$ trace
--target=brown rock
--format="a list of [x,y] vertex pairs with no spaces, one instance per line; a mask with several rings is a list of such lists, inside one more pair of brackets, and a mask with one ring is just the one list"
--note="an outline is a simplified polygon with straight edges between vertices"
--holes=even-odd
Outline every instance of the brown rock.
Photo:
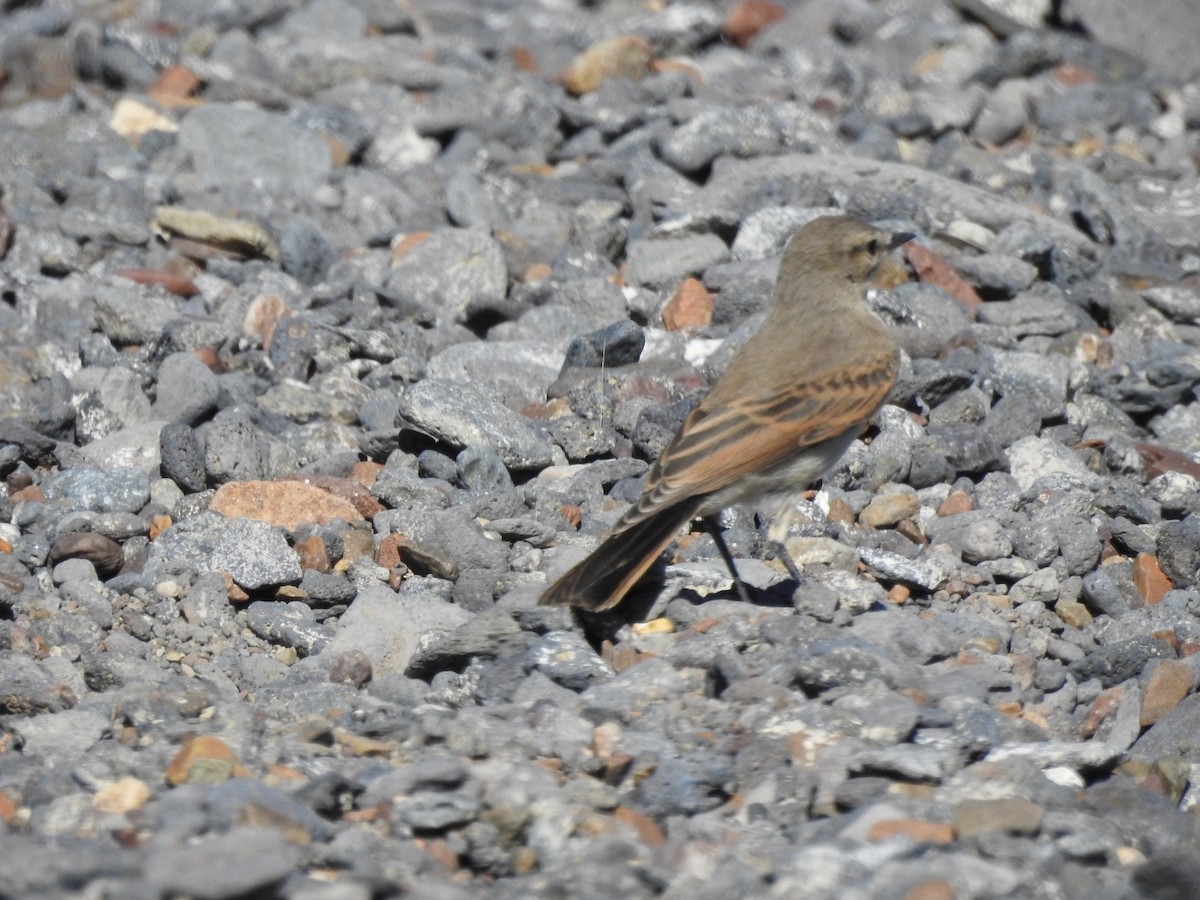
[[0,821],[7,825],[14,821],[19,810],[19,806],[17,802],[11,795],[4,791],[0,791]]
[[619,77],[639,80],[647,74],[653,54],[650,44],[642,37],[635,35],[622,35],[602,41],[590,47],[572,61],[564,72],[561,80],[565,88],[575,94],[588,93],[597,90],[608,78]]
[[954,827],[960,837],[967,838],[989,832],[1004,832],[1029,835],[1036,834],[1040,828],[1044,815],[1044,808],[1022,797],[991,800],[966,800],[958,804],[954,813]]
[[349,477],[360,484],[364,487],[369,489],[376,481],[379,473],[384,468],[382,464],[370,460],[357,462],[350,468]]
[[41,502],[46,499],[44,491],[37,485],[28,485],[14,490],[10,491],[9,497],[14,503],[28,501]]
[[1148,443],[1138,444],[1137,449],[1145,467],[1145,474],[1147,479],[1151,479],[1167,472],[1178,472],[1200,480],[1200,464],[1189,456],[1180,452]]
[[968,494],[960,490],[955,490],[950,493],[937,509],[938,516],[945,517],[969,511],[974,508],[973,502]]
[[901,606],[905,605],[911,597],[911,591],[907,586],[900,584],[895,584],[889,589],[888,594],[889,601],[896,605]]
[[432,575],[450,581],[458,581],[458,566],[441,554],[416,545],[402,534],[389,534],[379,541],[379,549],[376,553],[376,562],[388,569],[395,568],[396,563],[391,563],[392,557],[407,566],[419,575]]
[[149,540],[154,540],[173,525],[173,519],[168,515],[160,514],[152,517],[148,531]]
[[428,231],[417,231],[398,236],[393,242],[391,248],[392,256],[394,260],[398,260],[405,256],[421,243],[428,239],[432,233]]
[[1149,553],[1139,553],[1135,560],[1133,568],[1133,578],[1136,588],[1147,605],[1154,605],[1159,603],[1165,595],[1173,586],[1162,570],[1156,557]]
[[762,29],[785,16],[788,10],[769,0],[743,0],[731,8],[722,27],[723,33],[731,40],[742,47],[747,46]]
[[163,69],[159,76],[149,89],[150,95],[163,102],[193,97],[201,87],[202,81],[189,69],[180,65],[172,65]]
[[372,678],[373,673],[371,661],[362,651],[354,649],[345,652],[334,658],[330,670],[329,678],[331,683],[344,683],[360,688]]
[[876,822],[868,831],[868,840],[875,842],[882,842],[896,836],[905,836],[918,843],[944,844],[953,842],[955,838],[954,829],[948,824],[918,819],[895,819]]
[[1068,597],[1064,597],[1057,601],[1054,608],[1057,616],[1066,624],[1077,629],[1081,629],[1091,622],[1093,617],[1091,613],[1083,603],[1076,599]]
[[369,527],[352,527],[341,532],[343,547],[342,562],[349,563],[363,557],[373,556],[375,549],[374,536]]
[[356,479],[331,476],[294,474],[281,477],[280,481],[297,482],[311,485],[350,502],[362,518],[371,518],[384,510],[383,505],[371,495],[368,489]]
[[939,287],[957,300],[972,316],[982,304],[982,300],[972,286],[960,275],[937,253],[915,242],[908,242],[903,249],[904,254],[916,273],[919,281]]
[[326,545],[323,539],[317,535],[311,535],[296,542],[295,547],[302,569],[311,569],[318,572],[327,573],[332,569]]
[[667,330],[676,331],[688,328],[701,328],[710,325],[715,304],[713,296],[697,278],[687,278],[679,286],[674,294],[662,309],[662,318]]
[[955,900],[959,896],[951,883],[944,880],[932,880],[912,887],[903,895],[902,900]]
[[533,263],[526,268],[522,276],[522,280],[526,283],[535,283],[544,281],[550,277],[553,271],[551,267],[544,263]]
[[117,272],[117,275],[140,284],[156,284],[161,286],[169,292],[185,298],[194,296],[199,293],[199,289],[190,278],[163,271],[142,269],[125,269]]
[[613,815],[617,820],[633,828],[637,833],[642,843],[649,847],[658,847],[663,845],[666,839],[662,829],[651,819],[640,811],[627,807],[620,806],[614,810]]
[[1080,736],[1085,739],[1093,737],[1107,718],[1116,712],[1124,695],[1124,689],[1119,687],[1113,687],[1102,692],[1090,705],[1086,719],[1080,729]]
[[65,535],[57,540],[50,549],[47,561],[51,567],[66,559],[73,558],[81,558],[92,562],[98,574],[105,576],[111,575],[119,571],[124,562],[123,550],[115,541],[101,534],[79,532]]
[[231,777],[249,777],[250,773],[240,763],[230,747],[218,737],[211,735],[196,735],[186,742],[173,758],[167,768],[166,779],[172,785],[187,783],[219,784]]
[[224,483],[216,492],[209,507],[227,518],[244,517],[293,530],[304,524],[327,524],[337,518],[349,522],[364,518],[350,501],[336,496],[321,488],[301,481],[284,480],[278,482],[256,481]]
[[1142,727],[1151,726],[1175,709],[1191,690],[1194,684],[1191,668],[1187,663],[1175,660],[1161,661],[1152,672],[1146,686],[1141,708],[1139,720]]
[[843,500],[839,498],[834,498],[830,500],[827,518],[830,523],[837,524],[853,524],[855,520],[855,515],[852,508]]
[[860,524],[873,528],[877,528],[894,526],[903,520],[915,516],[919,508],[919,502],[916,494],[904,493],[894,493],[877,497],[869,503],[859,516]]

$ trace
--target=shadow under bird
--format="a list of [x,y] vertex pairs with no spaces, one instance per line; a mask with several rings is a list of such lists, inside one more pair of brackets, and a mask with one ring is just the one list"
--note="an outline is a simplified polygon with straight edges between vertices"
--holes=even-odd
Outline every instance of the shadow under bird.
[[[647,474],[641,498],[625,512],[598,548],[560,577],[541,595],[541,605],[572,605],[594,612],[616,607],[685,525],[735,504],[773,504],[778,513],[768,538],[781,548],[791,509],[801,492],[834,466],[885,400],[898,374],[898,349],[884,324],[864,303],[865,286],[890,251],[912,239],[912,234],[893,234],[846,216],[820,217],[797,230],[784,250],[768,316],[753,337],[736,353],[721,376],[680,427]],[[731,555],[718,539],[724,560],[733,569]]]

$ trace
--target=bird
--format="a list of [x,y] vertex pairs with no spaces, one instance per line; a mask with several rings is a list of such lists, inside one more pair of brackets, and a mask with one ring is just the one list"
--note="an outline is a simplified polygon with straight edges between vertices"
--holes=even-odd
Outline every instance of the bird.
[[[834,466],[885,400],[898,376],[899,348],[885,325],[863,302],[866,285],[890,251],[913,239],[913,234],[888,232],[849,216],[821,216],[799,228],[785,245],[768,313],[759,329],[733,356],[724,372],[684,421],[648,471],[640,498],[621,516],[598,547],[549,586],[540,597],[541,606],[572,606],[595,613],[617,606],[681,530],[694,519],[707,519],[729,506],[774,503],[779,511],[790,510],[801,492]],[[718,540],[723,557],[737,578],[728,549]],[[782,547],[782,533],[769,532],[770,542]]]

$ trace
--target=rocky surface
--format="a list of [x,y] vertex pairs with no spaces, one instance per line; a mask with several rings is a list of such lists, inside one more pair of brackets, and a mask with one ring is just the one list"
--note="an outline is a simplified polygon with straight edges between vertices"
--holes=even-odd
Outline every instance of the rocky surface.
[[[1200,697],[1200,104],[1194,3],[1102,0],[916,0],[705,3],[327,0],[0,4],[0,589],[0,895],[364,900],[371,897],[1168,898],[1191,896],[1200,877]],[[803,221],[838,209],[920,236],[871,300],[906,350],[892,402],[798,513],[787,546],[805,573],[798,586],[764,552],[765,521],[734,509],[721,520],[754,602],[739,602],[709,536],[686,534],[620,614],[589,620],[535,604],[545,583],[594,546],[700,392],[762,318],[783,241]]]

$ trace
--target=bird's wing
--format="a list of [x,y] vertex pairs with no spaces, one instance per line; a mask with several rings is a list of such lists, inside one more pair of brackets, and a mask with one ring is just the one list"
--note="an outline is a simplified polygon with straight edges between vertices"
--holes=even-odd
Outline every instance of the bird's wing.
[[897,359],[891,351],[863,363],[736,404],[725,403],[711,407],[705,402],[691,413],[648,473],[642,498],[620,520],[616,530],[630,527],[667,506],[692,497],[710,494],[733,484],[745,476],[773,468],[801,450],[837,436],[865,422],[884,401],[897,375]]

